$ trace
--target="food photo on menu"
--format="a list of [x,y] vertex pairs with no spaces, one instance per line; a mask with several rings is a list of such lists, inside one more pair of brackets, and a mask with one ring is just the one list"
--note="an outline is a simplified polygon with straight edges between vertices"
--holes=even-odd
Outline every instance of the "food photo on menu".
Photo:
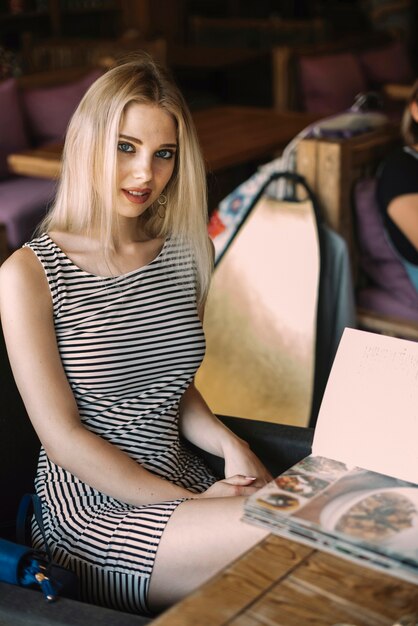
[[271,482],[249,498],[245,506],[244,520],[270,528],[273,532],[298,539],[306,543],[332,551],[345,550],[347,556],[358,557],[375,562],[383,567],[405,567],[405,577],[418,583],[418,485],[359,468],[350,468],[331,459],[310,456]]

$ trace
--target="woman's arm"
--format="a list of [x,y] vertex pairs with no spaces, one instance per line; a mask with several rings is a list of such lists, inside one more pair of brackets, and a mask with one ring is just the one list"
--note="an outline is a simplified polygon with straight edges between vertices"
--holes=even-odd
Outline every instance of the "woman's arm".
[[[180,404],[180,431],[186,439],[201,449],[225,459],[225,476],[228,481],[231,476],[239,475],[256,478],[253,487],[259,487],[272,479],[271,475],[261,462],[251,450],[247,442],[243,440],[236,435],[214,415],[200,393],[192,382],[184,394]],[[198,311],[202,324],[204,319],[205,304],[201,303]],[[213,243],[211,241],[213,254],[215,255]]]
[[210,410],[200,393],[192,382],[183,396],[180,406],[180,429],[186,439],[202,449],[225,459],[225,477],[230,477],[238,474],[255,477],[257,480],[254,486],[260,486],[272,479],[270,474],[261,462],[251,450],[248,443],[238,437],[219,420]]
[[418,250],[418,194],[407,194],[398,196],[391,201],[388,206],[388,214],[392,220],[414,247]]
[[125,502],[137,505],[182,497],[194,497],[189,491],[151,474],[118,448],[87,429],[81,423],[76,403],[61,362],[55,336],[50,292],[42,267],[32,251],[27,248],[16,252],[0,267],[0,309],[3,328],[14,376],[32,423],[50,459],[96,489]]

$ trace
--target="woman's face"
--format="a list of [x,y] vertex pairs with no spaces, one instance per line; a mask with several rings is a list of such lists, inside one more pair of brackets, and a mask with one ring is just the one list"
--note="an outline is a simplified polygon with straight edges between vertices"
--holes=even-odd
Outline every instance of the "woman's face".
[[155,202],[164,190],[172,175],[174,169],[177,144],[176,128],[172,116],[156,105],[132,103],[127,108],[123,117],[119,133],[117,167],[117,211],[120,216],[131,218],[136,218],[144,213],[151,204]]

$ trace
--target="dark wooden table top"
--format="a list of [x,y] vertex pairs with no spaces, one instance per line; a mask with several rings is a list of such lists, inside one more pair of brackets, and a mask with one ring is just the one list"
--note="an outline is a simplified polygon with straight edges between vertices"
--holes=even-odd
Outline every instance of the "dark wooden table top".
[[[296,112],[280,112],[267,108],[228,106],[218,106],[195,112],[193,116],[208,172],[216,172],[254,161],[267,160],[280,152],[293,137],[310,123],[317,119],[315,115]],[[62,143],[36,149],[32,149],[9,155],[8,159],[9,169],[14,173],[21,175],[49,178],[58,178],[60,171],[61,163]]]

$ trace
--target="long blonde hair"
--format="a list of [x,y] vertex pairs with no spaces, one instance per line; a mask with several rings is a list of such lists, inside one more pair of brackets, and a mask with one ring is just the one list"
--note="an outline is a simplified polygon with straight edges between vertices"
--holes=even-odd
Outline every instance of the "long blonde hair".
[[141,223],[150,237],[173,237],[187,245],[192,253],[196,269],[199,303],[204,300],[208,290],[212,268],[212,252],[207,232],[207,200],[205,168],[192,118],[182,95],[167,71],[155,63],[150,56],[144,53],[138,53],[111,69],[93,83],[82,99],[69,124],[63,154],[62,171],[55,200],[44,220],[37,229],[38,233],[54,230],[88,234],[99,234],[104,253],[114,250],[117,239],[117,215],[114,209],[116,196],[116,166],[118,135],[124,112],[131,102],[158,105],[172,116],[176,124],[178,147],[174,172],[164,192],[167,197],[165,216],[162,220],[152,205],[141,218]]

